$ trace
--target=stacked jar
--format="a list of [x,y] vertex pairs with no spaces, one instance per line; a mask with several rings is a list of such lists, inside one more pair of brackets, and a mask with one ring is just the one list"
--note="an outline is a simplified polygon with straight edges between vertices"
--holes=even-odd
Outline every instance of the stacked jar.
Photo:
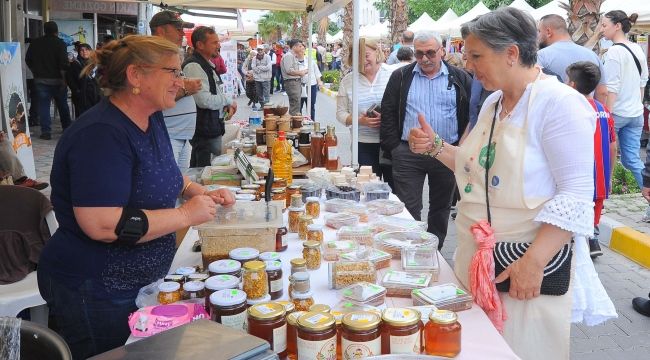
[[292,299],[292,294],[293,280],[292,276],[297,272],[307,272],[306,261],[304,258],[295,258],[291,260],[290,259],[291,269],[291,273],[289,277],[289,281],[288,292],[289,298]]
[[301,311],[295,311],[287,315],[287,355],[289,359],[293,360],[297,360],[297,321],[299,317],[307,312]]

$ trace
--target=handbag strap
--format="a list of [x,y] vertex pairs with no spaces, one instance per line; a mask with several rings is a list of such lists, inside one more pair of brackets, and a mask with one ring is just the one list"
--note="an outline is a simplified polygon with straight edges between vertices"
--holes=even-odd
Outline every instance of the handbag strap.
[[492,146],[492,142],[498,109],[498,103],[502,100],[503,96],[496,102],[495,101],[494,113],[491,125],[488,141],[486,158],[485,165],[486,163],[485,180],[485,192],[487,211],[487,220],[490,225],[491,223],[491,215],[488,191],[489,168],[491,167],[490,162],[490,154]]
[[619,45],[624,47],[632,56],[632,58],[633,58],[640,76],[642,75],[642,70],[641,65],[639,61],[633,52],[626,44],[622,43],[616,43],[613,45]]

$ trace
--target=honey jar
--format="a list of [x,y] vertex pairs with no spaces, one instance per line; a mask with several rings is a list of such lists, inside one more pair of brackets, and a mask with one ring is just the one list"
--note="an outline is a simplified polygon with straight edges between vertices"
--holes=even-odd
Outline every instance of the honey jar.
[[379,315],[372,312],[360,311],[346,314],[343,318],[341,335],[342,339],[341,345],[342,349],[342,354],[344,359],[355,359],[381,355],[381,334],[380,327],[381,319]]
[[305,241],[303,244],[303,257],[306,261],[306,266],[308,270],[316,270],[320,268],[321,264],[321,257],[320,242],[316,241]]
[[245,263],[242,277],[243,279],[243,289],[249,299],[258,299],[264,297],[269,294],[268,279],[265,263],[261,261],[250,261]]
[[285,317],[285,310],[283,305],[275,303],[265,303],[252,306],[248,309],[248,333],[266,341],[271,345],[271,349],[281,358],[287,355],[287,325]]
[[404,308],[387,308],[382,314],[382,347],[381,345],[382,354],[419,354],[423,351],[422,336],[422,331],[423,324],[421,320],[421,315],[417,310]]
[[287,180],[283,178],[275,178],[273,183],[272,186],[273,189],[280,188],[281,188],[285,189],[287,186]]
[[277,229],[276,236],[276,252],[282,252],[286,250],[287,250],[288,246],[287,238],[285,236],[288,232],[287,228],[283,226]]
[[302,215],[299,219],[299,230],[298,232],[300,241],[301,240],[307,240],[307,226],[313,223],[313,217],[308,215]]
[[307,312],[298,318],[297,323],[297,349],[298,359],[336,359],[337,349],[335,320],[332,315],[324,313]]
[[331,309],[332,308],[328,305],[324,304],[313,304],[309,309],[310,312],[315,312],[330,313]]
[[176,282],[163,282],[157,286],[159,291],[157,298],[158,302],[162,305],[170,304],[182,300],[181,289],[180,284]]
[[213,262],[209,264],[208,268],[210,276],[221,275],[231,275],[240,278],[241,276],[241,263],[238,261],[230,259],[221,259]]
[[306,214],[311,216],[314,218],[318,218],[320,215],[320,205],[319,198],[317,197],[307,197],[306,202]]
[[230,275],[221,274],[223,275],[216,275],[209,278],[205,281],[205,305],[206,311],[210,311],[210,297],[212,293],[222,290],[235,289],[239,286],[240,278]]
[[266,261],[266,271],[268,280],[269,288],[269,294],[271,295],[271,299],[274,300],[279,299],[283,294],[283,277],[282,266],[281,262],[277,260],[271,261]]
[[297,360],[297,321],[299,317],[307,312],[301,311],[296,311],[287,315],[286,319],[287,321],[287,355],[289,359],[293,360]]
[[247,313],[246,294],[242,291],[238,289],[228,289],[226,290],[220,290],[215,292],[209,296],[211,320],[231,328],[238,330],[244,330],[246,321]]
[[437,310],[431,312],[429,316],[429,321],[425,327],[425,348],[426,354],[453,358],[461,352],[461,326],[455,313],[447,310]]

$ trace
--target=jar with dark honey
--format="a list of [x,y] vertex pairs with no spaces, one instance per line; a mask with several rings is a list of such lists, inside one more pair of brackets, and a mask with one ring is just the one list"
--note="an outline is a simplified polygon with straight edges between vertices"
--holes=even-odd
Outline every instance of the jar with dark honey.
[[256,131],[256,142],[258,146],[261,145],[266,145],[266,129],[264,128],[257,128]]
[[422,332],[423,324],[421,320],[421,315],[417,310],[404,308],[387,308],[382,314],[382,354],[419,354],[423,351]]
[[285,309],[281,304],[273,303],[266,303],[252,306],[248,309],[248,333],[259,338],[267,341],[271,346],[271,350],[275,352],[281,358],[287,355],[287,325],[285,317]]
[[287,357],[292,360],[297,360],[297,321],[299,317],[307,312],[301,311],[296,311],[287,315],[286,319],[287,323]]
[[336,359],[337,353],[336,330],[334,317],[330,314],[311,312],[307,312],[298,318],[297,323],[297,359]]
[[425,327],[424,331],[425,335],[425,348],[426,354],[447,357],[451,358],[457,356],[461,350],[461,326],[455,313],[447,310],[438,310],[430,312],[429,321]]
[[187,300],[201,298],[205,297],[205,286],[204,282],[200,281],[188,281],[183,284],[183,288],[182,297],[183,300]]
[[283,283],[282,262],[275,260],[273,261],[266,261],[266,269],[269,287],[269,293],[272,300],[279,299],[283,294]]
[[246,262],[258,259],[260,253],[257,249],[253,248],[243,247],[245,248],[236,248],[230,251],[229,254],[229,258],[240,262],[243,266]]
[[287,250],[288,246],[287,238],[284,236],[287,235],[288,231],[286,227],[282,226],[277,229],[276,236],[276,252],[282,252]]
[[330,314],[334,316],[336,324],[337,338],[337,359],[343,359],[342,354],[342,320],[345,314],[340,311],[331,311]]
[[247,313],[246,294],[242,291],[238,289],[228,289],[226,290],[220,290],[215,292],[209,296],[211,320],[234,329],[240,330],[244,330],[246,321]]
[[360,311],[346,314],[343,318],[342,325],[342,354],[344,359],[360,359],[368,357],[381,355],[381,333],[380,329],[381,319],[379,315],[372,312]]
[[208,278],[205,282],[205,307],[207,312],[211,311],[210,310],[210,302],[209,298],[212,293],[222,290],[231,289],[236,289],[239,285],[240,279],[234,276],[225,274],[223,275],[216,275]]

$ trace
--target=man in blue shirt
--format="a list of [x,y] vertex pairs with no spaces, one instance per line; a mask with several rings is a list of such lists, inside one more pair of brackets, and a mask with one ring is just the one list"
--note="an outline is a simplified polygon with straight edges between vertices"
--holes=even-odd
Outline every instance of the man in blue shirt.
[[469,101],[471,78],[465,71],[443,62],[444,51],[440,36],[432,32],[418,32],[415,36],[414,43],[416,63],[401,68],[393,72],[386,88],[381,104],[382,118],[380,133],[381,148],[392,157],[393,169],[394,192],[405,204],[411,215],[417,220],[421,219],[423,185],[425,177],[429,179],[429,196],[428,231],[439,237],[439,248],[442,247],[446,235],[452,197],[455,186],[455,179],[453,173],[433,156],[416,154],[410,151],[407,141],[410,129],[419,126],[418,114],[423,114],[430,125],[449,144],[457,144],[468,123]]

